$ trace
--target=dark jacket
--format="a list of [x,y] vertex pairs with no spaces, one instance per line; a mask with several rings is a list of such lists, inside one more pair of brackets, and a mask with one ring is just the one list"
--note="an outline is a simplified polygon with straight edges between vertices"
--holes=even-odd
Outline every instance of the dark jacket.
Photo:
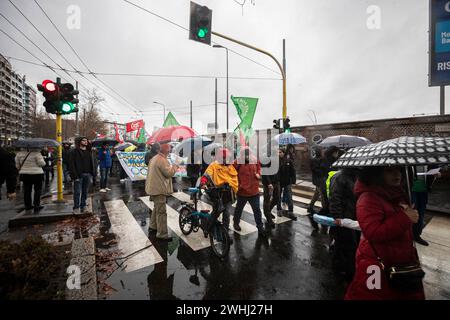
[[63,146],[62,153],[62,163],[66,165],[68,165],[68,163],[70,155],[71,149],[69,148],[64,148]]
[[320,187],[324,182],[328,173],[327,170],[327,163],[322,158],[318,157],[313,157],[315,158],[312,158],[310,163],[312,175],[312,182],[315,186]]
[[0,182],[1,184],[6,180],[7,193],[14,193],[15,191],[17,180],[17,174],[18,174],[15,163],[14,155],[6,150],[2,147],[0,147]]
[[[73,149],[70,154],[69,167],[69,173],[72,180],[80,179],[82,172],[81,164],[82,160],[82,150],[78,147],[74,149]],[[89,150],[89,157],[91,164],[92,172],[90,172],[94,177],[96,174],[96,165],[94,162],[94,157],[93,157],[91,152]]]
[[292,159],[285,157],[287,158],[282,159],[280,163],[279,178],[280,182],[280,186],[282,187],[296,183],[296,173],[294,165]]
[[330,187],[329,204],[329,209],[330,213],[333,218],[348,218],[356,221],[356,196],[353,191],[355,183],[357,178],[355,170],[351,169],[344,169],[337,172],[333,177],[331,181]]
[[348,288],[345,299],[358,299],[367,300],[371,299],[386,300],[400,300],[425,299],[423,287],[416,291],[399,291],[389,286],[386,274],[381,270],[381,289],[369,289],[367,285],[368,278],[373,274],[367,272],[368,268],[375,265],[380,266],[377,257],[382,259],[386,268],[398,265],[414,265],[417,261],[416,249],[413,245],[412,223],[399,203],[407,203],[407,198],[400,188],[368,186],[357,180],[354,191],[358,198],[356,211],[362,234],[356,256],[356,272],[352,282]]

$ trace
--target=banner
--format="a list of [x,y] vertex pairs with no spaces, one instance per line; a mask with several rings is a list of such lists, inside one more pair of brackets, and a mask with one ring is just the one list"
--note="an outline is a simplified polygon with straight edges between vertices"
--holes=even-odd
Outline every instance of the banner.
[[171,112],[169,112],[163,124],[163,127],[174,126],[178,126],[180,125],[178,121],[175,118]]
[[240,119],[241,119],[241,127],[250,128],[251,128],[255,113],[258,101],[258,98],[242,97],[235,97],[231,96],[231,99],[235,106]]
[[[148,168],[145,162],[145,156],[146,152],[122,152],[118,151],[116,154],[119,161],[122,167],[129,177],[133,181],[145,180],[147,176]],[[179,166],[177,171],[174,177],[187,177],[186,164],[187,159],[178,156],[172,153],[173,154],[169,154],[168,160],[170,164],[176,164]]]
[[145,180],[147,176],[147,166],[145,163],[145,152],[123,152],[117,151],[116,154],[119,161],[122,167],[132,181]]
[[140,143],[146,143],[147,141],[146,133],[145,131],[145,127],[141,127],[139,131],[138,137],[137,138],[137,142]]
[[132,122],[126,123],[126,132],[130,132],[138,130],[144,126],[144,122],[141,118],[141,120],[137,120]]

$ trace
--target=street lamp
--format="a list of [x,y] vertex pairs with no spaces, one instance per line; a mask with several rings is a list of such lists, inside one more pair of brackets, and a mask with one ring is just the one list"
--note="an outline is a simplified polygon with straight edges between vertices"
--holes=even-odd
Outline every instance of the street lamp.
[[159,102],[155,101],[152,102],[155,104],[157,104],[163,106],[164,115],[163,122],[164,123],[166,117],[165,113],[166,115],[165,106],[165,105]]
[[227,90],[226,107],[227,113],[226,120],[226,129],[228,133],[229,127],[229,87],[228,62],[228,48],[220,45],[213,45],[213,48],[224,48],[226,51],[226,92]]

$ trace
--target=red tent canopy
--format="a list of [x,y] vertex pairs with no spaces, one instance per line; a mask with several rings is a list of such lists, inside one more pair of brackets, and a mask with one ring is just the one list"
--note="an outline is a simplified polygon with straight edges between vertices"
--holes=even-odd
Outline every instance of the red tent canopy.
[[180,139],[184,139],[197,136],[197,134],[192,128],[185,126],[172,126],[161,128],[154,132],[148,140],[146,144],[151,144],[157,142],[161,143],[162,142],[179,141]]

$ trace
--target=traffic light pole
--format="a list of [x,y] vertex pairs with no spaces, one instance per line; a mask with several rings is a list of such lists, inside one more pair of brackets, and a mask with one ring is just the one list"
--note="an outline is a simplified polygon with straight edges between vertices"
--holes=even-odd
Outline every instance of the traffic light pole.
[[[58,146],[57,157],[57,198],[56,203],[61,203],[65,202],[63,198],[63,184],[62,177],[63,179],[62,164],[62,116],[60,112],[59,111],[56,115],[56,139],[59,144]],[[59,89],[61,83],[61,79],[57,77],[57,82],[56,82]]]
[[253,46],[248,44],[232,38],[216,32],[212,31],[212,34],[225,39],[246,47],[262,53],[272,58],[276,63],[280,70],[282,76],[283,84],[282,92],[283,96],[283,100],[282,117],[284,119],[286,119],[287,115],[286,96],[286,75],[284,70],[281,64],[280,63],[273,55],[266,51]]
[[56,202],[65,202],[63,198],[63,189],[62,182],[63,184],[62,177],[63,179],[62,164],[62,116],[59,112],[56,116],[56,139],[59,144],[58,148],[57,157],[57,198]]

